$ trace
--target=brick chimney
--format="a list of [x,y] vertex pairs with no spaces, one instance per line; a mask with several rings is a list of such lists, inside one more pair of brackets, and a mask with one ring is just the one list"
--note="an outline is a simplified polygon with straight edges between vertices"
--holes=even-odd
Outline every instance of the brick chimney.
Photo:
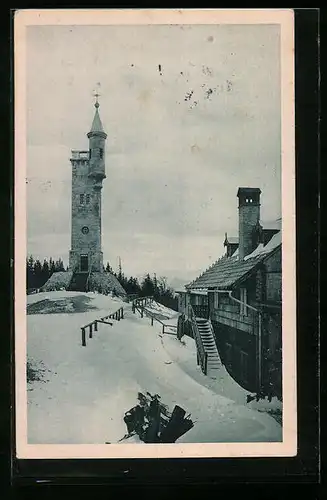
[[239,199],[239,245],[238,249],[239,253],[239,259],[242,260],[254,250],[254,230],[257,224],[260,220],[260,197],[261,191],[259,188],[239,187],[237,195]]

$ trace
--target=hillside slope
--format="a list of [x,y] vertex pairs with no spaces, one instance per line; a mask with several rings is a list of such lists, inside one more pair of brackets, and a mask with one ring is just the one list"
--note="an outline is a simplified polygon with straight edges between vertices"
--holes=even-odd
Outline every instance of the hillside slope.
[[[245,407],[239,392],[227,385],[225,373],[215,387],[199,370],[195,361],[195,347],[193,339],[186,339],[185,344],[180,344],[174,336],[161,336],[161,325],[155,321],[152,327],[149,319],[132,313],[130,304],[98,294],[61,291],[28,296],[28,335],[27,350],[29,365],[36,377],[28,384],[28,439],[30,443],[65,444],[99,444],[107,442],[117,443],[127,431],[123,419],[124,413],[136,404],[138,392],[158,393],[171,410],[176,403],[184,408],[194,421],[194,428],[180,438],[180,442],[223,442],[278,441],[282,439],[281,426],[269,415]],[[87,346],[82,348],[80,326],[115,311],[123,305],[125,312],[125,319],[110,326],[102,323],[92,339],[87,339]],[[169,323],[177,319],[176,313],[165,311]]]

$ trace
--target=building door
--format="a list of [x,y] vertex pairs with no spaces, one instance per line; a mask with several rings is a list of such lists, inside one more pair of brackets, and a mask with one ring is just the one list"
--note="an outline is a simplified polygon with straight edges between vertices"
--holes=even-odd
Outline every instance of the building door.
[[88,272],[89,268],[88,259],[88,255],[81,255],[80,258],[80,271],[83,272]]

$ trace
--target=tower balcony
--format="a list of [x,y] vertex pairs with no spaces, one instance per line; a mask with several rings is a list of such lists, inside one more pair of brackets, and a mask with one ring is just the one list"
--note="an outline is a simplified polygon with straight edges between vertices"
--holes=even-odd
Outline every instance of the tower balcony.
[[71,160],[89,160],[89,151],[87,150],[72,150],[71,153]]

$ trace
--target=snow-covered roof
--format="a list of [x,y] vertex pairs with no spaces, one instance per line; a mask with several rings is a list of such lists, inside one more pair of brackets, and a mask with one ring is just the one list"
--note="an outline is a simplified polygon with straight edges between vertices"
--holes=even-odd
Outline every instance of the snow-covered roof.
[[278,246],[281,244],[281,231],[280,231],[274,235],[268,243],[264,246],[262,243],[258,245],[258,247],[250,254],[244,257],[244,261],[250,259],[259,255],[264,255],[271,252],[273,250]]
[[279,218],[275,220],[261,221],[260,222],[261,227],[262,225],[263,230],[281,230],[282,221],[281,218]]
[[211,266],[195,280],[189,285],[189,289],[192,290],[202,289],[212,287],[212,288],[229,289],[235,286],[240,282],[244,280],[247,275],[272,252],[278,248],[281,244],[281,232],[279,232],[272,237],[265,247],[261,244],[250,254],[241,261],[238,257],[238,252],[235,252],[231,257],[223,256]]
[[227,237],[226,240],[229,244],[238,244],[239,242],[239,238],[237,237],[229,236],[231,237]]
[[208,292],[207,289],[199,289],[195,290],[192,290],[188,291],[192,294],[201,295],[207,295]]

